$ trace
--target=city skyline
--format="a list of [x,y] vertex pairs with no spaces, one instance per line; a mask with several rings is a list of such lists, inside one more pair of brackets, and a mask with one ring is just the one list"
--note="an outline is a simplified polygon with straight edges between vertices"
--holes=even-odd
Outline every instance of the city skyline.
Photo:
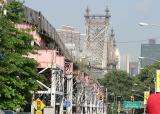
[[128,55],[131,61],[138,61],[138,57],[140,56],[140,47],[141,43],[145,43],[148,42],[147,39],[152,38],[159,38],[159,34],[160,27],[159,29],[155,27],[143,27],[143,28],[138,25],[139,22],[145,22],[154,24],[158,24],[160,16],[156,13],[158,10],[158,5],[160,1],[156,0],[153,1],[149,0],[138,0],[130,1],[126,0],[122,1],[117,1],[115,0],[111,1],[101,0],[103,1],[91,0],[87,0],[77,1],[71,0],[66,2],[61,0],[57,1],[41,1],[37,2],[32,0],[28,0],[24,3],[28,6],[36,10],[40,10],[46,17],[56,28],[60,28],[61,25],[67,24],[72,26],[83,33],[85,32],[85,26],[84,15],[86,7],[88,6],[93,14],[104,14],[105,12],[106,7],[108,6],[111,14],[111,20],[110,18],[111,23],[110,26],[113,27],[115,32],[117,44],[119,49],[120,49],[121,59],[121,67],[125,69],[125,56]]

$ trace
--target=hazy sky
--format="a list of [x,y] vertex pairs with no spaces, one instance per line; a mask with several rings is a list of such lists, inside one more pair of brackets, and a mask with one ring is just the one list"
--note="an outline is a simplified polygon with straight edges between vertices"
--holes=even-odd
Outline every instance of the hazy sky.
[[[104,10],[106,9],[106,6],[108,6],[110,10],[111,14],[110,22],[110,26],[114,28],[116,36],[117,43],[120,50],[121,56],[121,63],[123,68],[124,68],[125,62],[125,56],[129,54],[130,60],[131,61],[138,61],[138,59],[137,59],[140,55],[140,44],[143,43],[147,43],[147,41],[143,41],[143,42],[140,40],[146,40],[150,38],[160,38],[160,27],[156,27],[150,26],[141,27],[137,24],[140,22],[147,22],[147,23],[160,25],[160,0],[26,0],[25,4],[33,9],[41,11],[43,14],[49,21],[54,27],[58,28],[62,25],[66,24],[75,27],[77,31],[81,31],[83,34],[85,30],[84,19],[84,15],[86,7],[88,6],[93,14],[105,14]],[[135,43],[131,42],[130,41],[140,41]],[[123,42],[127,42],[129,41],[129,43],[121,43]]]

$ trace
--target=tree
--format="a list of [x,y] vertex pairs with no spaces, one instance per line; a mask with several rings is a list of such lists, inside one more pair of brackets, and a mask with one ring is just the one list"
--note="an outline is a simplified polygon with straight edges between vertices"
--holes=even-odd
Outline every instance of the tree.
[[114,92],[114,95],[123,97],[123,99],[129,99],[132,92],[131,92],[133,84],[134,84],[134,80],[131,76],[130,78],[129,75],[124,71],[116,70],[115,70],[108,72],[105,76],[105,78],[100,80],[100,83],[106,87],[109,93],[109,94],[113,94]]
[[[150,93],[151,92],[152,94],[155,90],[155,86],[154,83],[156,75],[156,70],[160,68],[160,66],[159,62],[156,62],[156,63],[146,66],[143,68],[138,76],[139,81],[146,87],[150,87],[151,89]],[[145,90],[147,89],[143,87],[143,90]]]
[[108,72],[105,76],[104,78],[99,80],[101,84],[107,88],[108,92],[108,100],[110,105],[108,107],[108,113],[111,113],[116,114],[118,110],[118,101],[126,100],[130,100],[130,96],[132,95],[132,91],[135,79],[134,78],[129,76],[129,74],[127,74],[127,72],[119,70],[113,70],[109,72]]
[[25,20],[24,12],[23,3],[19,2],[15,0],[14,0],[8,4],[3,8],[8,11],[7,12],[6,18],[12,21],[12,22],[16,22],[17,23],[21,22]]
[[[155,63],[154,63],[150,65],[146,66],[141,70],[140,75],[139,73],[136,77],[136,81],[135,84],[136,82],[135,90],[134,95],[135,93],[135,99],[141,101],[145,100],[144,99],[143,96],[144,98],[144,91],[149,91],[150,88],[150,93],[154,93],[155,91],[154,79],[156,75],[156,70],[160,68],[159,63],[157,62]],[[135,113],[136,114],[142,113],[144,111],[139,109],[137,109]]]
[[1,16],[0,19],[0,85],[1,83],[0,90],[0,109],[4,109],[15,110],[18,108],[22,108],[23,109],[26,104],[30,102],[31,102],[31,91],[35,91],[37,89],[37,85],[36,80],[39,79],[39,75],[38,77],[36,66],[37,68],[37,62],[32,59],[30,59],[26,57],[28,53],[30,53],[34,51],[35,47],[31,46],[32,37],[27,33],[23,31],[19,30],[15,28],[15,23],[22,21],[23,17],[21,17],[23,13],[21,9],[23,8],[22,3],[16,2],[18,1],[13,0],[13,2],[12,2],[5,7],[9,10],[6,12],[8,12],[6,16]]

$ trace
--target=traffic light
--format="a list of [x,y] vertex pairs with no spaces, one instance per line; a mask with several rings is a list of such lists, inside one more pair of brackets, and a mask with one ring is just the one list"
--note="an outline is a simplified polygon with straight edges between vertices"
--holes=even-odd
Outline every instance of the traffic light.
[[37,110],[41,110],[41,101],[37,101]]
[[134,101],[134,96],[132,94],[131,99],[131,101]]

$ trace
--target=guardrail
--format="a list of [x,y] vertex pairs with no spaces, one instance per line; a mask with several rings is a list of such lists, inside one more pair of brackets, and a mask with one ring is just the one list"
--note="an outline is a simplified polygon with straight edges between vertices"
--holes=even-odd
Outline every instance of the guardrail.
[[27,22],[34,25],[34,26],[38,27],[38,32],[44,35],[45,35],[50,38],[54,41],[55,41],[55,42],[62,53],[62,55],[63,53],[65,57],[70,60],[73,60],[72,56],[69,53],[67,49],[62,41],[59,36],[56,30],[48,21],[41,13],[41,12],[36,11],[28,7],[24,6],[25,16]]

